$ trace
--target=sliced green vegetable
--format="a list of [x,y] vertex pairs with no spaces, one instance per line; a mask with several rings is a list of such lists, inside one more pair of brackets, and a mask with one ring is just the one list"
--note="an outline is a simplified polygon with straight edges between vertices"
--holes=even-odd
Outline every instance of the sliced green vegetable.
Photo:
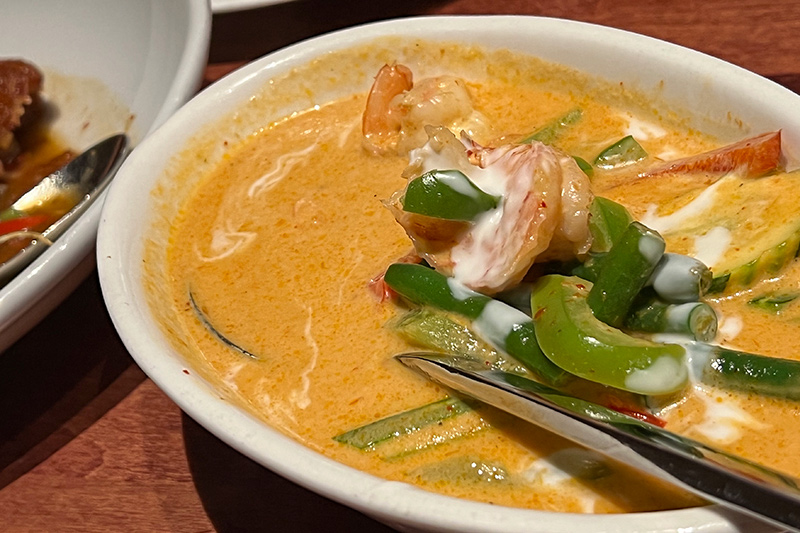
[[685,255],[672,253],[665,253],[659,262],[646,285],[652,286],[656,293],[665,300],[672,303],[678,303],[695,302],[709,291],[712,283],[713,274],[707,266],[699,260]]
[[505,466],[498,462],[484,460],[477,456],[456,456],[425,465],[413,471],[412,475],[425,481],[434,483],[441,482],[468,484],[478,483],[483,484],[490,483],[494,485],[514,485],[515,479]]
[[571,274],[592,282],[594,283],[603,267],[603,261],[608,253],[591,253],[585,261],[574,266],[568,270]]
[[656,395],[676,392],[685,386],[688,378],[684,347],[672,344],[659,344],[643,339],[632,337],[602,322],[595,317],[588,303],[591,283],[576,277],[549,275],[541,278],[533,291],[532,300],[535,331],[541,348],[549,359],[568,372],[590,381],[640,394]]
[[343,433],[334,437],[336,441],[350,445],[362,450],[371,449],[388,440],[413,433],[424,427],[441,422],[472,410],[474,408],[468,403],[456,398],[446,398],[429,404],[387,417]]
[[708,294],[715,294],[723,292],[727,287],[731,276],[730,272],[713,277],[712,281],[708,289]]
[[504,303],[471,290],[455,280],[447,277],[425,266],[414,264],[395,263],[389,266],[383,279],[388,286],[400,295],[413,303],[459,314],[474,321],[473,326],[474,331],[497,349],[506,353],[518,360],[534,373],[538,378],[549,384],[562,385],[569,379],[569,375],[545,357],[538,345],[531,318],[520,311]]
[[526,144],[535,141],[541,142],[545,144],[553,144],[563,133],[567,128],[577,123],[583,117],[583,110],[576,108],[571,110],[564,115],[554,120],[521,141],[520,144]]
[[706,346],[709,355],[705,357],[700,357],[702,364],[702,380],[730,388],[793,400],[800,400],[800,361],[770,357],[732,350],[716,346]]
[[411,342],[423,347],[449,353],[481,358],[491,355],[492,349],[471,332],[467,327],[457,322],[441,312],[437,312],[427,308],[412,310],[391,321],[387,325],[402,337]]
[[716,336],[718,320],[715,311],[705,302],[690,302],[678,304],[667,303],[653,295],[642,295],[635,303],[624,323],[625,327],[630,330],[654,333],[676,333],[690,336],[694,340],[709,342]]
[[433,170],[409,181],[402,202],[404,211],[442,219],[464,221],[469,221],[473,220],[483,213],[497,207],[500,198],[487,194],[479,188],[464,174],[457,170]]
[[600,152],[594,161],[594,165],[600,168],[607,169],[613,169],[629,165],[645,159],[648,155],[639,143],[630,135],[628,135]]
[[748,304],[763,310],[777,313],[798,298],[799,294],[795,293],[786,293],[782,294],[763,294],[748,301]]
[[664,253],[665,243],[659,234],[637,222],[632,222],[602,261],[602,267],[588,297],[588,304],[598,319],[612,326],[621,328],[634,300],[647,282]]
[[676,197],[674,201],[662,207],[663,216],[669,216],[691,205],[679,218],[680,222],[662,230],[662,235],[666,240],[670,251],[693,256],[697,249],[705,246],[704,242],[729,242],[735,245],[725,247],[723,252],[710,266],[716,277],[709,292],[734,291],[746,288],[759,279],[777,274],[793,262],[800,247],[800,224],[798,207],[800,203],[800,172],[795,171],[765,176],[757,179],[743,177],[735,172],[720,179],[709,189],[702,191],[702,201],[696,202],[699,192],[695,190]]
[[508,359],[493,349],[476,335],[467,327],[453,319],[443,312],[434,310],[430,308],[413,309],[386,324],[402,337],[409,341],[422,347],[460,356],[472,358],[484,365],[525,375],[528,371],[524,366],[513,360]]
[[[722,292],[730,288],[745,288],[765,274],[773,275],[778,273],[797,257],[798,252],[800,252],[800,229],[791,236],[779,244],[760,253],[758,257],[748,262],[730,269],[714,277],[709,287],[708,292],[713,294]],[[715,267],[717,271],[721,269]]]
[[592,178],[594,173],[594,169],[592,165],[582,158],[577,156],[573,156],[573,158],[576,162],[578,166],[587,176],[587,177]]
[[595,197],[590,206],[589,228],[592,238],[591,252],[596,253],[601,253],[610,251],[614,243],[619,240],[631,222],[633,222],[633,218],[625,207],[618,203],[602,197]]
[[394,263],[388,267],[383,279],[389,287],[408,300],[419,305],[425,305],[461,315],[467,318],[474,320],[480,316],[492,298],[469,289],[454,280],[443,275],[428,267],[416,264]]

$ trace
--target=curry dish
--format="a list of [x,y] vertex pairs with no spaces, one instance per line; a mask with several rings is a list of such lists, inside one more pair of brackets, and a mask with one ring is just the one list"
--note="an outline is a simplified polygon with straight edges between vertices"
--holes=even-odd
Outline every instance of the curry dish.
[[33,212],[21,212],[10,208],[12,204],[43,179],[63,166],[75,155],[49,132],[52,111],[41,94],[44,83],[44,76],[36,66],[18,59],[0,59],[0,263],[9,260],[68,210],[56,203],[46,203]]
[[[177,345],[203,376],[230,391],[231,398],[301,444],[357,469],[448,495],[507,506],[570,512],[609,513],[678,508],[702,502],[539,429],[465,399],[457,399],[391,359],[395,353],[437,346],[436,334],[450,331],[468,354],[497,367],[565,387],[613,409],[738,454],[793,475],[800,475],[800,458],[789,452],[800,437],[797,373],[789,359],[798,359],[798,264],[800,176],[783,168],[779,132],[750,132],[730,124],[710,134],[695,130],[692,122],[649,96],[525,56],[417,41],[385,60],[371,89],[295,112],[225,146],[225,154],[189,194],[172,225],[168,250],[170,312],[179,320],[167,326]],[[554,300],[564,290],[582,296],[614,338],[635,339],[662,354],[623,370],[571,360],[558,350],[571,342],[546,331]],[[671,303],[649,268],[620,314],[610,307],[635,274],[612,280],[600,269],[634,228],[645,241],[636,248],[650,261],[650,244],[666,241],[666,257],[659,252],[651,268],[668,256],[682,264],[692,255],[699,260],[686,269],[699,279],[695,296]],[[486,309],[507,305],[537,332],[545,362],[519,357],[478,318],[427,300],[408,288],[405,273],[418,273],[435,283],[443,277],[459,302],[474,292],[491,300]],[[788,379],[765,388],[712,372],[709,361],[735,366],[739,351],[782,359]],[[649,318],[643,294],[669,309],[692,309],[689,328]],[[505,205],[510,222],[501,242],[493,242],[482,228]],[[613,287],[595,308],[592,283]],[[511,209],[520,172],[524,173],[520,205]],[[734,355],[698,348],[724,344]],[[421,189],[423,175],[437,192],[433,196]],[[622,231],[614,231],[614,217],[623,217]],[[182,172],[192,173],[189,157]]]

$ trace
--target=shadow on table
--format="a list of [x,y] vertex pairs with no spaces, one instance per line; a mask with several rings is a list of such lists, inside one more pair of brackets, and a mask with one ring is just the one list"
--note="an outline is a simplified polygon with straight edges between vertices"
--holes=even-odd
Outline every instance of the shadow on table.
[[115,332],[102,300],[97,276],[94,272],[67,300],[25,336],[0,355],[0,488],[4,487],[43,461],[91,425],[135,388],[145,377],[134,363]]
[[261,531],[283,531],[324,533],[345,531],[378,533],[394,531],[356,511],[307,490],[275,474],[241,454],[214,436],[189,417],[183,413],[183,432],[189,468],[204,509],[218,533],[241,533]]
[[278,49],[307,38],[339,29],[375,21],[408,16],[425,15],[435,7],[447,4],[448,0],[406,0],[401,2],[384,0],[299,0],[246,11],[218,14],[213,17],[211,44],[210,63],[251,60]]

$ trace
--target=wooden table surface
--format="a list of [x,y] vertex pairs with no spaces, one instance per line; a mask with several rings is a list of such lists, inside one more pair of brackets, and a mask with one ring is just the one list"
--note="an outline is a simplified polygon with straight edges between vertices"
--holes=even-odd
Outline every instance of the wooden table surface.
[[[267,471],[218,440],[184,414],[139,370],[117,337],[103,304],[95,273],[78,290],[35,329],[0,356],[0,531],[244,532],[249,531],[303,532],[384,531],[385,527],[356,512],[300,488]],[[733,62],[800,92],[800,2],[792,0],[547,0],[407,0],[399,3],[380,0],[300,0],[243,12],[214,15],[206,84],[254,58],[296,41],[328,31],[370,21],[411,15],[507,13],[569,18],[622,28],[684,45]]]

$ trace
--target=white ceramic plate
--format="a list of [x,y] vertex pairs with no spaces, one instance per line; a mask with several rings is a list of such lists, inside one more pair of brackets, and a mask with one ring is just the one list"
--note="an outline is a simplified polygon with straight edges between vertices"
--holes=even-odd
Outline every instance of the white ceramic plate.
[[223,13],[239,11],[272,5],[285,3],[293,0],[211,0],[211,6],[213,13]]
[[[144,240],[163,243],[172,212],[154,211],[158,196],[189,188],[184,183],[176,190],[169,174],[170,162],[199,131],[204,140],[212,128],[218,142],[205,146],[212,161],[223,153],[222,143],[233,134],[245,135],[276,117],[265,116],[228,118],[270,80],[329,52],[391,35],[463,42],[530,53],[611,80],[656,93],[673,108],[694,113],[696,124],[743,122],[741,133],[781,129],[793,160],[800,145],[800,97],[767,80],[722,61],[674,45],[622,31],[569,21],[528,17],[435,17],[392,21],[358,27],[309,40],[262,58],[216,83],[190,102],[134,152],[124,165],[110,191],[101,222],[98,245],[100,279],[106,303],[122,339],[141,367],[183,410],[234,448],[291,480],[406,531],[572,533],[576,531],[720,533],[764,531],[763,527],[714,507],[636,514],[608,515],[580,515],[522,510],[458,500],[426,492],[406,484],[382,480],[329,460],[268,427],[252,415],[221,398],[225,396],[199,377],[170,343],[149,306],[141,269]],[[365,72],[349,72],[341,79],[358,80],[340,90],[344,94],[368,88],[376,63],[368,58],[363,60]],[[302,90],[298,90],[298,107],[309,107]],[[169,207],[179,204],[179,196],[170,200]],[[327,91],[319,99],[336,96]]]
[[[0,57],[17,57],[31,61],[44,70],[44,95],[59,109],[54,128],[73,150],[81,151],[112,132],[127,131],[134,145],[168,117],[197,91],[206,61],[210,31],[210,10],[204,0],[117,0],[109,1],[75,0],[3,0],[3,15],[0,19]],[[92,270],[94,263],[93,251],[103,196],[51,247],[0,291],[0,351],[4,350],[32,327],[67,296]]]

